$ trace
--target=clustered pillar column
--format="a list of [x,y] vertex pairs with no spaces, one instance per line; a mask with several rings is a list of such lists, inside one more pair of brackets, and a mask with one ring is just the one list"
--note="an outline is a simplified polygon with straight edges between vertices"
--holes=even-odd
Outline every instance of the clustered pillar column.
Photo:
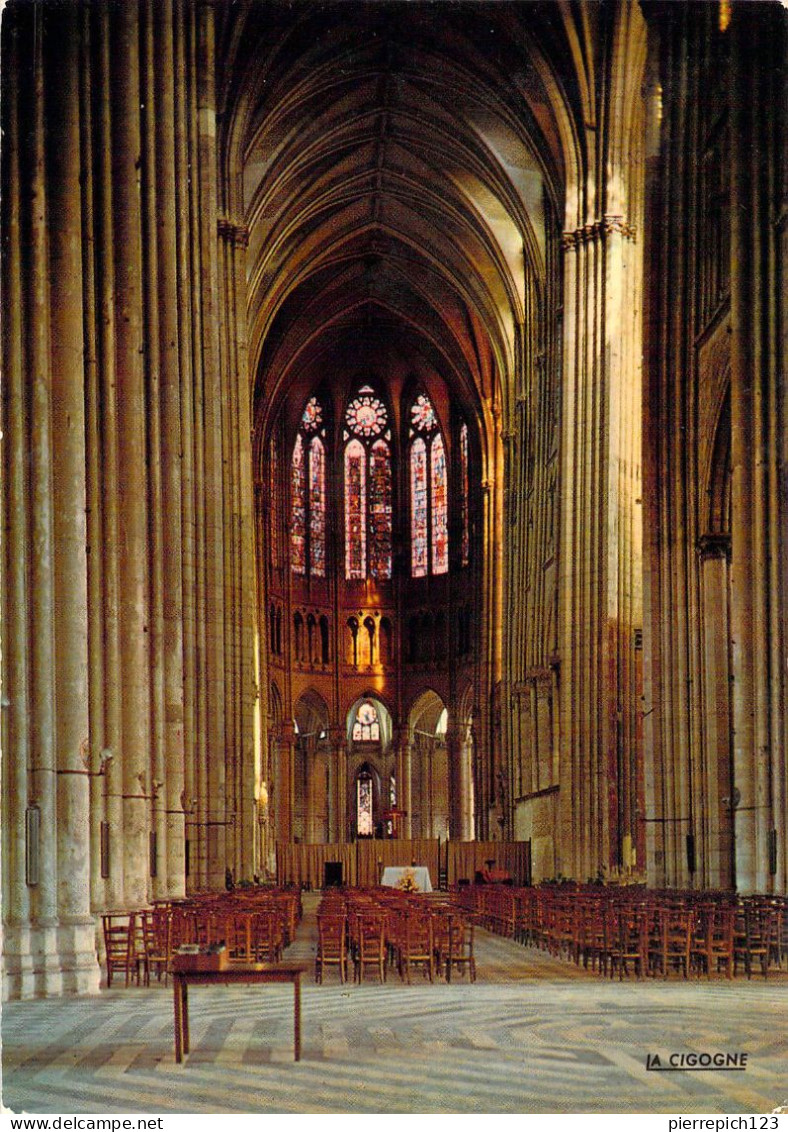
[[50,208],[59,221],[52,227],[50,245],[51,358],[54,381],[52,398],[53,468],[54,614],[56,705],[58,944],[65,992],[95,991],[98,981],[93,924],[90,914],[89,789],[83,754],[89,756],[86,522],[86,482],[84,359],[82,296],[76,286],[63,286],[61,281],[82,278],[79,109],[77,11],[70,6],[50,13],[52,60],[50,80],[59,95],[53,105]]
[[[145,906],[153,896],[181,896],[187,887],[221,883],[226,863],[251,876],[254,821],[252,540],[249,399],[245,391],[244,266],[235,240],[220,261],[217,221],[215,54],[212,7],[192,0],[135,0],[119,5],[10,4],[3,19],[3,232],[2,286],[9,312],[3,322],[3,523],[6,534],[3,586],[3,825],[5,842],[3,884],[5,995],[22,996],[98,989],[98,913]],[[185,858],[186,836],[192,843],[190,877]],[[219,325],[228,327],[220,350]]]
[[785,179],[785,22],[780,13],[750,12],[747,6],[734,6],[730,27],[731,257],[731,460],[732,496],[731,629],[733,652],[733,779],[740,796],[735,812],[735,882],[740,891],[766,891],[777,885],[784,889],[786,870],[785,816],[786,808],[785,609],[781,606],[785,565],[781,552],[786,522],[785,470],[781,468],[780,447],[785,445],[786,420],[779,388],[784,381],[784,362],[776,345],[780,314],[777,303],[784,280],[780,271],[780,249],[770,189],[780,175]]
[[634,235],[621,217],[611,216],[565,236],[565,374],[561,500],[562,552],[559,588],[562,722],[560,818],[561,872],[584,878],[601,868],[624,863],[624,848],[632,843],[636,823],[635,784],[629,779],[635,758],[635,716],[640,707],[639,688],[632,677],[634,633],[640,624],[639,592],[633,582],[641,563],[639,524],[640,430],[639,364],[630,350],[632,335],[621,331],[627,322],[625,248]]
[[400,837],[409,840],[412,836],[412,760],[411,739],[407,728],[401,728],[398,736],[396,750],[396,774],[398,807],[404,814],[400,826]]

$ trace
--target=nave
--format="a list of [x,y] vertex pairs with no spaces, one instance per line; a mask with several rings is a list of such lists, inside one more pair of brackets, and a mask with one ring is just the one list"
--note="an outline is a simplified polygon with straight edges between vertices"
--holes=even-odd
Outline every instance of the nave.
[[[317,986],[311,972],[316,948],[318,892],[303,894],[304,917],[285,958],[310,964],[302,991],[302,1061],[292,1062],[292,998],[289,987],[197,988],[192,1000],[192,1054],[183,1067],[173,1063],[172,989],[153,981],[150,987],[112,988],[101,995],[3,1004],[3,1105],[16,1112],[145,1113],[525,1113],[599,1112],[766,1113],[784,1104],[786,972],[770,972],[769,979],[607,980],[542,952],[478,928],[476,936],[477,981],[430,982],[419,976],[408,987],[396,979],[341,984],[333,971]],[[646,1055],[691,1052],[748,1052],[747,1070],[655,1073],[646,1069]]]

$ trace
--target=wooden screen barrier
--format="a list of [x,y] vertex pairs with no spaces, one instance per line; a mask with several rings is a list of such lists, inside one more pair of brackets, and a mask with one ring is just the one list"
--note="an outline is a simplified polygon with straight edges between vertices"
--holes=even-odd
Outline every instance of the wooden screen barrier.
[[277,844],[277,884],[321,889],[329,876],[329,883],[336,882],[340,866],[343,885],[368,887],[378,885],[383,869],[388,866],[419,865],[429,869],[433,887],[438,889],[441,871],[445,872],[449,886],[455,886],[461,879],[473,883],[477,872],[483,871],[492,860],[494,871],[507,874],[517,886],[530,883],[530,842],[442,842],[438,839],[395,840],[371,840],[345,843],[323,844]]

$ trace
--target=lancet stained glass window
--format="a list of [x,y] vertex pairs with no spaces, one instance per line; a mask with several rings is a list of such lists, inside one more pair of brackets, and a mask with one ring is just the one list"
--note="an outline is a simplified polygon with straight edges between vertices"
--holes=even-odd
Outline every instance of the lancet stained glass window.
[[470,557],[470,516],[469,493],[469,452],[468,429],[467,423],[463,423],[460,430],[460,451],[461,527],[461,565],[464,567],[469,565]]
[[351,400],[346,410],[344,435],[345,447],[344,464],[345,486],[345,577],[352,580],[362,580],[369,576],[376,579],[390,579],[392,568],[392,478],[390,443],[391,435],[386,407],[370,385],[363,385]]
[[418,394],[410,409],[410,448],[411,572],[413,577],[447,573],[449,561],[448,507],[448,490],[445,446],[433,405],[425,394]]
[[389,448],[385,441],[378,439],[372,447],[369,501],[370,515],[370,573],[373,578],[383,579],[391,577],[392,561],[392,480]]
[[303,441],[300,433],[296,438],[293,453],[291,469],[291,495],[292,499],[291,520],[291,567],[295,574],[304,575],[306,570],[306,475]]
[[361,774],[357,780],[357,831],[359,837],[371,837],[374,831],[373,820],[373,796],[371,776],[367,773],[366,775]]
[[422,437],[417,437],[411,445],[410,462],[411,496],[411,554],[412,574],[417,577],[426,575],[428,570],[428,497],[426,446]]
[[276,435],[271,440],[269,448],[270,490],[270,520],[269,543],[270,564],[273,569],[281,568],[282,562],[281,523],[282,519],[281,506],[281,491],[279,479],[280,470],[279,455],[279,446]]
[[347,579],[362,579],[366,576],[366,453],[362,444],[357,440],[352,440],[345,448],[345,513],[346,575]]
[[326,517],[325,512],[325,449],[321,439],[316,435],[310,443],[309,458],[309,495],[310,517],[310,565],[312,575],[321,577],[325,576]]
[[294,446],[291,467],[291,506],[290,523],[291,567],[294,574],[324,577],[326,572],[326,458],[324,413],[322,403],[315,397],[311,397],[304,408]]
[[437,433],[431,443],[432,532],[432,573],[443,574],[448,571],[448,514],[446,465],[444,445],[441,435]]

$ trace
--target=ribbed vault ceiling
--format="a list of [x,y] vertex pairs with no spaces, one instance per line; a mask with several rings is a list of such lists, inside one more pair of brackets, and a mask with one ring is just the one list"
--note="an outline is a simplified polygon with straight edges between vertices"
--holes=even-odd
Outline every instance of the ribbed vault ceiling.
[[258,381],[258,404],[264,415],[287,394],[351,360],[364,365],[383,349],[415,354],[440,373],[469,405],[494,396],[495,382],[512,369],[517,325],[522,321],[525,264],[541,275],[544,263],[546,207],[559,209],[563,169],[557,126],[530,47],[529,5],[289,4],[250,4],[225,21],[227,151],[234,166],[227,178],[238,198],[229,204],[249,228],[248,260],[250,350]]

